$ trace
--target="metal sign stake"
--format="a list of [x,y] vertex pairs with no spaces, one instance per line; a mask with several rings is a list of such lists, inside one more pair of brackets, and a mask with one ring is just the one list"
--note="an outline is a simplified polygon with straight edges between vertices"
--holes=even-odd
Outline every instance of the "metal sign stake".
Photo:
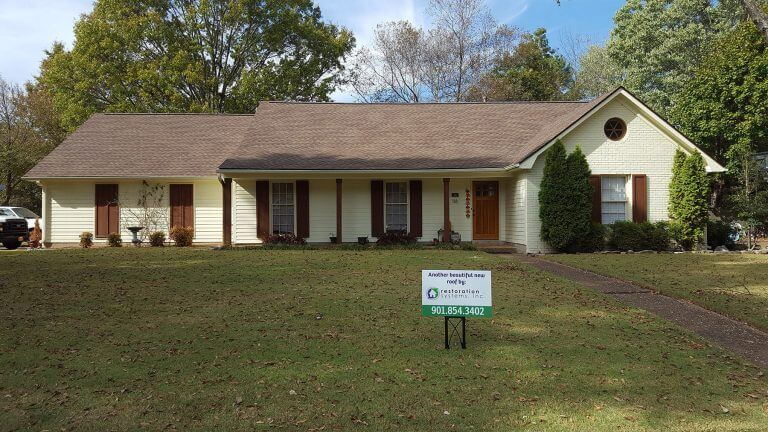
[[[462,349],[466,349],[466,317],[448,316],[444,316],[445,344],[445,349],[450,349],[450,343],[454,336],[458,338]],[[448,331],[450,326],[450,332]],[[459,332],[459,326],[461,329]]]

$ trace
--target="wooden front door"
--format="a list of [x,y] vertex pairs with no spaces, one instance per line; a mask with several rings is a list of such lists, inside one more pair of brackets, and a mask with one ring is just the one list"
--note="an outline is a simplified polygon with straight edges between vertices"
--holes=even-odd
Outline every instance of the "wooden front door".
[[178,226],[183,227],[194,228],[193,186],[190,184],[170,184],[170,191],[171,223],[171,228]]
[[488,182],[474,182],[473,185],[474,192],[473,201],[474,208],[473,213],[473,240],[499,240],[499,182]]

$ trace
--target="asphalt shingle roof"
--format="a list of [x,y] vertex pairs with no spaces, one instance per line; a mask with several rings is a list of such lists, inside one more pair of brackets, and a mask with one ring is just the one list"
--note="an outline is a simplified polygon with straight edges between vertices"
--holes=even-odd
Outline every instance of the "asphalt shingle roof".
[[220,170],[412,170],[502,168],[521,162],[550,141],[605,99],[607,95],[590,102],[531,102],[432,104],[361,104],[262,102],[255,115],[174,114],[95,114],[27,174],[27,178],[73,177],[135,177],[139,178],[213,176]]

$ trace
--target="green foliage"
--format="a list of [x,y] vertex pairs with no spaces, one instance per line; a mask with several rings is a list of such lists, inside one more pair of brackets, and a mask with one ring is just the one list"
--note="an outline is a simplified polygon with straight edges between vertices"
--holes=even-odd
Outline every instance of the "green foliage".
[[309,0],[98,0],[91,13],[82,16],[75,26],[75,41],[71,52],[58,43],[49,52],[42,65],[39,83],[49,89],[68,129],[73,130],[92,113],[105,111],[194,112],[253,112],[261,99],[326,100],[339,82],[344,56],[351,51],[355,41],[348,30],[323,22],[319,8]]
[[704,159],[698,151],[687,157],[678,150],[675,157],[669,191],[669,215],[672,220],[671,227],[674,239],[685,249],[692,249],[702,238],[709,215],[709,206],[710,186]]
[[300,246],[306,245],[306,240],[293,234],[275,234],[267,237],[266,241],[265,243],[269,245]]
[[665,222],[650,223],[650,222],[637,223],[625,221],[618,221],[610,226],[609,231],[608,245],[613,249],[623,251],[641,251],[645,250],[666,251],[669,249],[670,241],[669,224]]
[[625,73],[624,82],[626,87],[663,115],[667,114],[673,97],[681,92],[690,76],[710,51],[716,37],[733,24],[733,18],[723,3],[707,0],[628,0],[615,16],[615,26],[607,45],[609,55]]
[[731,237],[735,233],[735,229],[729,223],[717,220],[719,221],[709,221],[707,225],[707,244],[714,248],[721,246],[731,247],[734,243]]
[[192,245],[194,236],[194,229],[191,227],[174,226],[171,230],[169,236],[175,243],[177,247],[188,247]]
[[417,243],[417,238],[410,233],[405,232],[401,231],[387,231],[378,237],[376,244],[378,246],[412,245]]
[[573,91],[575,98],[582,99],[580,98],[592,99],[613,91],[623,84],[624,80],[624,74],[623,70],[609,54],[607,48],[597,45],[593,45],[586,50],[579,60],[579,67],[575,78]]
[[155,231],[150,234],[149,239],[150,246],[155,247],[161,247],[165,246],[166,236],[165,232],[161,231]]
[[583,152],[578,148],[570,155],[566,156],[566,151],[562,142],[558,140],[547,152],[543,177],[539,194],[540,216],[542,224],[541,233],[542,239],[555,249],[562,252],[573,252],[578,251],[589,237],[593,229],[591,221],[591,199],[592,189],[589,183],[590,170]]
[[[550,47],[545,29],[541,28],[530,34],[525,34],[521,43],[510,53],[505,53],[498,58],[491,72],[481,79],[481,83],[475,89],[471,89],[469,99],[480,100],[506,101],[511,100],[561,100],[567,98],[563,91],[571,86],[573,71],[564,58]],[[479,91],[481,87],[485,91]]]
[[111,247],[122,247],[122,239],[119,233],[110,233],[107,238],[107,242],[110,248]]
[[730,170],[734,169],[738,156],[732,148],[738,145],[748,145],[756,151],[768,151],[768,44],[753,24],[742,24],[719,39],[683,90],[674,96],[674,104],[670,112],[670,118],[688,136],[716,159],[727,162]]
[[689,156],[678,150],[674,159],[672,178],[670,184],[670,194],[669,213],[672,220],[670,228],[674,239],[685,249],[692,249],[698,242],[702,241],[703,229],[708,219],[709,207],[710,184],[706,171],[706,165],[702,156],[698,151]]
[[93,244],[93,240],[94,236],[91,232],[83,232],[79,237],[79,243],[80,247],[85,248],[91,248]]

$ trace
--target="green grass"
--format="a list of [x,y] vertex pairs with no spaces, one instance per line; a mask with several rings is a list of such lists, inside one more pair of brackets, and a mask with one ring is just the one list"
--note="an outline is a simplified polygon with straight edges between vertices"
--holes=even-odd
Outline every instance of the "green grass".
[[628,255],[604,254],[581,254],[579,255],[553,255],[548,258],[562,263],[630,281],[655,289],[662,293],[675,297],[688,300],[709,309],[750,324],[768,332],[768,256],[747,254],[634,254]]
[[[611,299],[547,275],[509,259],[465,251],[225,251],[127,248],[6,253],[0,255],[0,430],[339,430],[618,431],[652,430],[685,431],[765,430],[768,419],[768,384],[763,372],[642,311],[626,308]],[[442,320],[420,317],[420,269],[486,269],[494,271],[494,320],[468,320],[468,350],[442,350]]]

